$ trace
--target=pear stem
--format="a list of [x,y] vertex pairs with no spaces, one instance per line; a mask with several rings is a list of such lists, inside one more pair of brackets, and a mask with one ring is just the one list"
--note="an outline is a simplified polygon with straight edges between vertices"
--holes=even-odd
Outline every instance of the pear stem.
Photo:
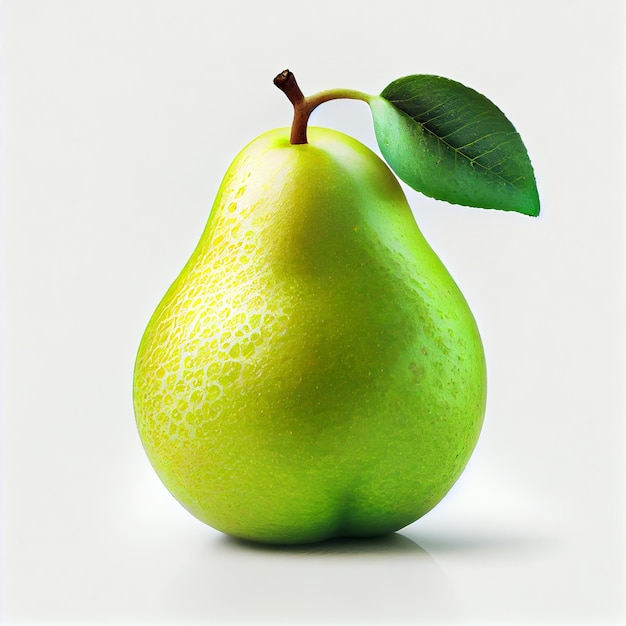
[[359,91],[347,89],[335,89],[323,91],[308,97],[304,96],[297,83],[294,74],[287,69],[274,78],[274,84],[285,93],[294,108],[294,115],[291,130],[290,143],[294,145],[307,144],[307,126],[310,115],[316,107],[325,102],[336,99],[355,99],[369,102],[372,96]]

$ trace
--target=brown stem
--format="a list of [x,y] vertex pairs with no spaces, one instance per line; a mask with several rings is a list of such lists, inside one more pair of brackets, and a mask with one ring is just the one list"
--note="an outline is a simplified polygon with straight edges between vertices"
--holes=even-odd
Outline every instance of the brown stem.
[[297,83],[294,75],[290,70],[286,69],[274,78],[273,83],[286,94],[291,103],[295,106],[300,102],[305,99],[304,96]]
[[285,93],[292,104],[294,108],[294,116],[291,130],[290,143],[294,145],[307,144],[307,134],[306,132],[308,119],[312,109],[307,108],[307,102],[296,81],[294,74],[287,69],[274,78],[274,84]]
[[320,92],[309,97],[305,97],[297,84],[295,77],[291,71],[285,70],[274,78],[274,84],[286,94],[294,108],[294,115],[291,129],[290,144],[297,145],[307,143],[307,125],[311,112],[322,103],[338,98],[357,99],[367,102],[371,102],[372,96],[358,91],[346,89],[336,89]]

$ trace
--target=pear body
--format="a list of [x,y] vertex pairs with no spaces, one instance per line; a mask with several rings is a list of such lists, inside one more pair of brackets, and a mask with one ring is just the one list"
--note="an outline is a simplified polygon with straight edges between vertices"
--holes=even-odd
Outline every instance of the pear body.
[[464,469],[477,440],[485,411],[486,381],[484,353],[475,321],[462,294],[421,233],[395,176],[373,152],[352,138],[329,129],[309,128],[309,144],[290,145],[288,128],[267,132],[243,149],[226,173],[199,244],[155,311],[141,341],[134,373],[134,404],[138,430],[148,458],[166,487],[194,516],[217,529],[240,538],[271,543],[301,543],[348,536],[374,536],[398,530],[425,514],[442,499]]

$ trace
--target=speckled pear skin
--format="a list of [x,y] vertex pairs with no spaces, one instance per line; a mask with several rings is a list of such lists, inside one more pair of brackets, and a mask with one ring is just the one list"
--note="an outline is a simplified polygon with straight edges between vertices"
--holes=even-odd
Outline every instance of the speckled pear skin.
[[485,359],[476,323],[458,287],[422,235],[396,178],[376,155],[354,139],[335,131],[312,127],[307,145],[290,145],[288,128],[271,131],[254,140],[238,155],[225,176],[198,246],[154,313],[141,342],[134,373],[134,403],[137,425],[147,456],[166,487],[197,518],[223,532],[245,539],[278,544],[304,543],[345,536],[373,536],[395,531],[421,517],[440,501],[460,475],[476,443],[483,420],[486,395]]

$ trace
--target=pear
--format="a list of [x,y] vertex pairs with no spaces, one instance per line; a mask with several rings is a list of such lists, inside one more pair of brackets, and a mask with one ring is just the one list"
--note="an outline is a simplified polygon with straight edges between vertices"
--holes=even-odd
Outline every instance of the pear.
[[484,353],[474,318],[459,288],[422,235],[397,179],[379,157],[353,138],[331,129],[308,127],[308,144],[290,144],[290,128],[269,131],[247,145],[228,169],[198,245],[151,318],[140,344],[134,374],[134,407],[141,440],[152,466],[174,497],[198,519],[227,534],[254,541],[281,544],[313,542],[335,537],[367,537],[393,532],[423,516],[444,497],[464,469],[478,439],[485,411],[486,377]]

